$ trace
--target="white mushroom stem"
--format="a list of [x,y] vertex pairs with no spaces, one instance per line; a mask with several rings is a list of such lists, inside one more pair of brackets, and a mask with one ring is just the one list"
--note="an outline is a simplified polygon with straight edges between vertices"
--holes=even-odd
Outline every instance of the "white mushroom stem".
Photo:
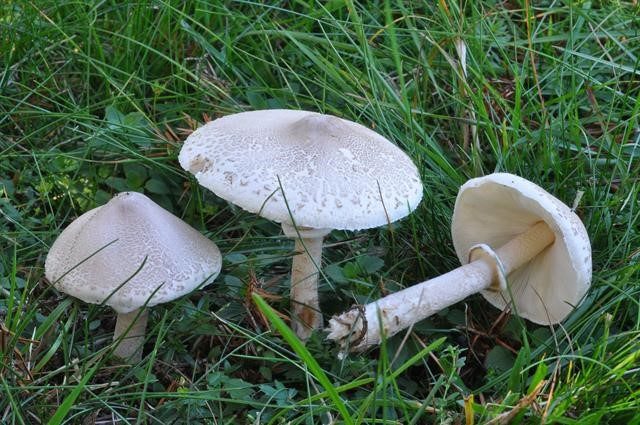
[[323,237],[331,231],[327,229],[319,229],[295,228],[283,222],[282,227],[286,236],[295,239],[295,249],[296,253],[293,258],[291,277],[291,289],[290,293],[291,305],[291,320],[292,328],[298,337],[304,341],[308,339],[313,331],[322,327],[323,322],[319,304],[318,291],[318,276],[321,265]]
[[[142,356],[143,346],[145,339],[146,329],[148,317],[148,311],[144,306],[141,312],[139,308],[129,313],[118,313],[114,333],[113,340],[117,345],[114,351],[114,355],[132,364],[139,362]],[[118,338],[122,339],[118,344]]]
[[493,252],[488,246],[479,246],[484,252],[472,248],[470,255],[471,262],[445,274],[389,295],[367,305],[356,307],[330,320],[328,339],[337,341],[344,350],[358,351],[381,342],[381,331],[387,338],[421,320],[477,292],[488,289],[496,290],[504,289],[505,279],[510,273],[528,262],[554,242],[556,236],[546,223],[540,221]]

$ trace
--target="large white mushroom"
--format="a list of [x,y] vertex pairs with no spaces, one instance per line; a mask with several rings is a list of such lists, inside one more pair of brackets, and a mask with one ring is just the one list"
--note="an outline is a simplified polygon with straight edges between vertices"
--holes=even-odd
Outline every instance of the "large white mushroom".
[[118,314],[113,338],[116,342],[122,337],[113,354],[134,363],[141,358],[148,313],[144,308],[171,301],[213,281],[221,269],[221,255],[216,245],[187,224],[156,204],[144,195],[133,192],[125,192],[117,195],[106,204],[86,212],[71,223],[58,237],[48,253],[45,264],[45,276],[59,290],[89,303],[110,305]]
[[292,327],[298,336],[304,340],[316,329],[322,326],[317,287],[323,239],[332,229],[353,230],[376,227],[402,218],[417,206],[422,196],[422,185],[417,169],[408,156],[392,143],[377,133],[359,124],[333,116],[298,110],[264,110],[233,114],[213,121],[199,128],[187,138],[179,156],[181,166],[195,175],[199,183],[221,197],[249,211],[280,223],[286,236],[294,238],[296,254],[293,260],[291,283]]
[[538,186],[520,177],[505,173],[497,173],[469,181],[461,187],[455,205],[452,223],[453,244],[462,266],[448,273],[382,298],[365,306],[355,308],[331,319],[328,338],[337,342],[345,349],[358,350],[380,343],[382,335],[390,336],[476,292],[480,292],[491,303],[501,309],[509,306],[522,317],[539,324],[555,324],[563,320],[581,300],[590,286],[591,276],[591,247],[585,227],[577,216],[564,204]]

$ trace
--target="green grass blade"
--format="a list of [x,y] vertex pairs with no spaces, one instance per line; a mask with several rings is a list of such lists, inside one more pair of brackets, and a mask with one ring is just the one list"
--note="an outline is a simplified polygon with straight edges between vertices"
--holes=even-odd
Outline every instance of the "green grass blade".
[[99,362],[86,371],[86,372],[78,384],[64,400],[60,405],[54,414],[47,423],[47,425],[60,425],[73,407],[76,400],[83,392],[88,382],[101,367],[103,363]]
[[349,412],[344,402],[333,384],[315,359],[303,344],[286,324],[263,299],[258,294],[254,293],[252,295],[253,300],[261,311],[292,348],[300,358],[319,383],[323,386],[329,397],[341,415],[345,424],[353,425],[354,421]]

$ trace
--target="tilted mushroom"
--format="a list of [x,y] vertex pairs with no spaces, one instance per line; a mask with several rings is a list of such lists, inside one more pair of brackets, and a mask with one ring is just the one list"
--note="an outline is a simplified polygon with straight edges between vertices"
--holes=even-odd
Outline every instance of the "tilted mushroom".
[[299,110],[264,110],[234,114],[213,121],[201,127],[187,138],[179,156],[181,166],[195,175],[199,183],[221,197],[249,211],[280,223],[285,234],[295,240],[296,254],[293,259],[291,282],[292,326],[299,337],[305,339],[316,329],[322,326],[317,287],[323,239],[332,229],[353,230],[376,227],[402,218],[417,206],[422,196],[422,186],[417,169],[408,156],[384,137],[361,125],[334,116]]
[[89,303],[110,305],[118,314],[113,340],[123,338],[115,349],[114,354],[133,363],[141,358],[147,320],[147,310],[139,309],[171,301],[213,281],[221,269],[221,255],[216,245],[187,224],[156,204],[144,195],[133,192],[125,192],[117,195],[106,204],[84,213],[70,224],[58,237],[48,253],[45,264],[45,276],[59,290]]
[[590,286],[591,276],[591,247],[585,227],[577,216],[564,204],[536,185],[520,177],[505,173],[497,173],[469,181],[461,187],[455,203],[452,225],[452,233],[455,250],[463,266],[443,275],[382,298],[363,307],[355,308],[331,319],[328,338],[339,343],[343,349],[360,350],[380,343],[382,333],[389,337],[436,312],[480,291],[487,300],[498,308],[509,306],[522,317],[539,324],[554,324],[563,320],[581,300]]

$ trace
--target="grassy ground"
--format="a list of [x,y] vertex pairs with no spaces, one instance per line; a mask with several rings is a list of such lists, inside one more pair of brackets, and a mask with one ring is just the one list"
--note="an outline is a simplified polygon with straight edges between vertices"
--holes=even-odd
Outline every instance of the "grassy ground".
[[[78,2],[55,0],[7,0],[0,5],[0,423],[242,423],[473,423],[612,423],[640,423],[640,144],[640,62],[638,7],[630,2],[433,1],[353,1],[237,2],[163,0]],[[353,233],[333,232],[329,238],[321,294],[326,315],[457,267],[448,229],[456,190],[468,178],[496,171],[514,172],[539,184],[571,206],[575,202],[593,243],[595,279],[586,300],[560,327],[544,328],[502,315],[477,295],[419,324],[404,342],[401,334],[381,348],[337,362],[335,348],[318,335],[296,353],[271,326],[249,295],[269,292],[272,307],[287,315],[288,270],[293,247],[276,225],[230,206],[202,188],[177,165],[176,155],[186,135],[204,121],[236,111],[275,107],[308,109],[335,114],[372,127],[402,147],[418,164],[425,186],[425,198],[415,214],[390,228]],[[86,305],[55,291],[43,277],[43,261],[53,240],[75,217],[124,190],[142,191],[214,240],[225,254],[224,268],[215,285],[152,311],[144,360],[130,368],[108,358],[115,314],[109,309]]]

